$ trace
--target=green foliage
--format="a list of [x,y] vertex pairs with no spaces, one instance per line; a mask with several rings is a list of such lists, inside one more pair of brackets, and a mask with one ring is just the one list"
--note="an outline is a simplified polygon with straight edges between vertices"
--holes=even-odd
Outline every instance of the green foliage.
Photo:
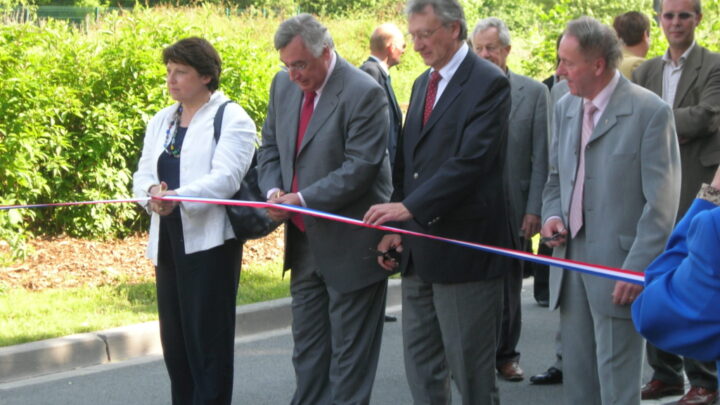
[[[196,35],[209,39],[223,56],[222,90],[246,109],[260,129],[264,119],[270,82],[280,63],[271,39],[281,19],[302,9],[322,13],[321,20],[329,27],[340,55],[356,66],[368,56],[368,38],[376,24],[391,20],[407,31],[402,2],[394,0],[339,1],[251,0],[233,5],[247,10],[239,14],[218,6],[146,9],[138,6],[134,11],[116,11],[101,15],[98,23],[88,23],[82,28],[56,21],[21,23],[8,22],[0,26],[0,188],[0,204],[11,204],[122,198],[130,196],[131,176],[136,167],[146,123],[152,115],[172,102],[167,95],[160,55],[163,48],[181,38]],[[633,9],[651,14],[650,0],[627,0],[621,3],[602,0],[514,0],[462,0],[470,32],[480,17],[497,16],[509,25],[514,43],[508,64],[514,71],[539,79],[547,77],[554,69],[556,38],[569,20],[587,13],[609,24],[615,15]],[[148,218],[131,205],[112,204],[55,209],[0,211],[0,238],[10,245],[15,256],[24,256],[23,239],[32,235],[66,234],[92,238],[120,237],[146,228]],[[391,70],[394,85],[400,103],[406,106],[414,79],[427,68],[409,43],[401,64]],[[705,17],[697,32],[697,41],[715,51],[720,50],[719,24],[720,0],[710,0],[703,3]],[[667,45],[660,29],[653,25],[651,56],[661,55]]]

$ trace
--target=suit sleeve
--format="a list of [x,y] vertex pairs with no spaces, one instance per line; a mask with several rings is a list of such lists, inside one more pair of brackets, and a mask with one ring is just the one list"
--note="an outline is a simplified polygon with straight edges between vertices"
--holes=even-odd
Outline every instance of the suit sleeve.
[[695,139],[714,135],[712,128],[714,118],[718,112],[718,106],[720,106],[720,56],[706,52],[706,61],[711,63],[707,79],[704,83],[697,83],[696,86],[700,86],[700,91],[699,102],[695,105],[673,109],[678,130],[678,138]]
[[559,164],[558,157],[559,133],[558,127],[559,119],[561,112],[560,106],[556,104],[553,109],[553,125],[551,129],[551,141],[549,149],[548,166],[548,173],[542,196],[542,222],[544,223],[548,218],[556,216],[562,218],[561,200],[558,165]]
[[664,350],[702,360],[717,360],[720,356],[720,266],[720,208],[705,200],[697,199],[671,235],[666,251],[647,268],[645,289],[632,306],[632,317],[638,331],[652,343]]
[[[454,118],[464,121],[464,125],[459,126],[460,133],[451,135],[460,137],[460,143],[457,154],[442,164],[434,175],[405,197],[403,204],[412,213],[415,220],[423,225],[429,223],[435,218],[448,214],[459,204],[465,203],[467,197],[477,190],[478,184],[486,174],[493,171],[504,159],[503,155],[507,132],[507,123],[510,106],[510,89],[508,79],[497,75],[495,80],[487,85],[487,90],[483,96],[477,98],[475,105],[470,106],[466,116]],[[467,87],[474,83],[466,83]]]
[[279,75],[276,75],[271,84],[267,115],[262,130],[262,143],[258,153],[258,177],[259,187],[263,196],[267,195],[267,192],[273,188],[283,186],[280,162],[280,155],[277,144],[276,129],[276,108],[275,103],[277,99],[276,94],[276,85]]
[[671,109],[665,103],[661,103],[649,120],[641,139],[640,156],[640,164],[642,188],[645,203],[636,228],[636,237],[621,268],[640,271],[644,270],[653,258],[660,254],[675,221],[679,200],[681,182],[679,148],[676,137]]
[[548,144],[547,139],[549,128],[549,117],[548,113],[549,93],[545,86],[537,86],[533,116],[532,131],[532,165],[529,191],[527,204],[525,212],[527,214],[541,215],[542,200],[542,194],[545,183],[547,179],[548,165]]

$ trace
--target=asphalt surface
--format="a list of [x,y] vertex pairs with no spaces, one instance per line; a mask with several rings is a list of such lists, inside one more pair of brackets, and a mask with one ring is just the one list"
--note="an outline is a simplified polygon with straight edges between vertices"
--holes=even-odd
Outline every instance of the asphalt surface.
[[[100,365],[49,375],[0,384],[0,405],[38,405],[53,404],[84,405],[169,404],[169,382],[161,356],[153,355],[120,362]],[[289,330],[286,328],[236,339],[234,398],[233,404],[288,404],[294,388],[294,377],[291,361],[292,342]],[[525,370],[526,380],[521,382],[508,382],[499,380],[501,403],[509,404],[555,405],[561,403],[562,386],[535,386],[528,383],[529,376],[544,371],[554,360],[554,339],[558,314],[536,305],[532,297],[532,279],[528,279],[523,290],[523,328],[519,349],[522,354],[521,367]],[[385,324],[381,356],[371,401],[372,405],[399,405],[412,403],[405,377],[402,358],[402,340],[399,322]],[[674,403],[674,397],[658,401],[643,401],[643,405]],[[401,307],[388,308],[389,313],[402,317]],[[643,381],[649,379],[650,371],[646,366]],[[460,403],[458,393],[454,391],[454,403]]]

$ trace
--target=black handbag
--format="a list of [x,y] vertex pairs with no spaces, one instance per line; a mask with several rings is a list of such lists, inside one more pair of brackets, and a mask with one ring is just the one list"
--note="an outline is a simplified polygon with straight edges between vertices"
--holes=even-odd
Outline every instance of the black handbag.
[[[243,206],[226,205],[227,214],[236,237],[239,240],[256,239],[266,236],[275,230],[281,224],[272,220],[267,216],[267,209]],[[230,198],[236,200],[265,202],[266,198],[261,194],[258,183],[257,160],[257,153],[254,153],[251,164],[245,176],[242,181],[240,189]],[[227,104],[232,102],[231,100],[222,104],[217,111],[214,120],[214,137],[216,144],[219,142],[224,111]]]

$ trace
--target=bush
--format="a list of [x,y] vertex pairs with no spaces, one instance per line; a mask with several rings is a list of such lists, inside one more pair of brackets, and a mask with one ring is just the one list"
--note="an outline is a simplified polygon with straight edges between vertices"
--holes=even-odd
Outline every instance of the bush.
[[[110,13],[82,28],[55,21],[0,24],[0,170],[1,204],[12,204],[123,198],[130,196],[131,175],[136,167],[146,122],[155,112],[172,103],[166,91],[160,53],[163,48],[181,38],[195,35],[204,37],[214,44],[223,58],[222,90],[246,109],[260,129],[264,120],[269,84],[280,63],[271,41],[282,16],[295,13],[295,7],[314,6],[314,10],[344,17],[320,17],[334,37],[338,53],[356,66],[368,56],[368,37],[378,23],[392,20],[406,31],[403,3],[393,0],[297,2],[290,0],[260,0],[246,3],[250,10],[239,15],[218,6],[144,9]],[[508,62],[512,70],[541,80],[553,71],[556,39],[568,20],[588,13],[609,24],[616,14],[632,9],[649,12],[650,2],[635,0],[621,2],[560,0],[556,2],[541,0],[463,0],[470,31],[478,18],[493,15],[507,21],[513,36],[513,49]],[[22,240],[28,236],[63,234],[92,238],[115,238],[146,229],[148,218],[131,205],[114,204],[38,210],[0,211],[0,239],[7,241],[16,257],[24,254]],[[426,68],[410,42],[402,64],[392,70],[393,83],[401,105],[408,102],[413,80]],[[697,32],[697,41],[715,51],[720,48],[720,38],[713,33],[720,29],[720,22],[706,17]],[[667,45],[660,30],[654,25],[651,57],[661,54]],[[717,15],[720,10],[719,0],[704,2],[705,16]],[[257,12],[264,6],[276,8],[270,12]]]

